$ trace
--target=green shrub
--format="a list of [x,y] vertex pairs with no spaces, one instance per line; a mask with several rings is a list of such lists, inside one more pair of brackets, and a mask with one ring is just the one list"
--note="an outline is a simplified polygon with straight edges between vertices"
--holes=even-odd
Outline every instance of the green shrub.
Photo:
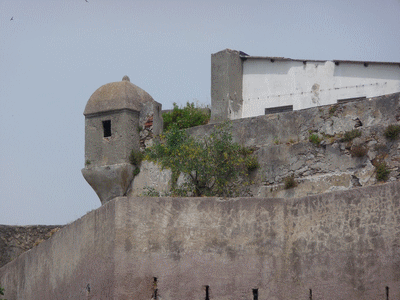
[[319,145],[322,140],[319,136],[317,136],[319,135],[314,133],[309,136],[309,141],[311,142],[317,146],[319,146]]
[[[176,195],[213,196],[233,197],[243,194],[248,184],[247,175],[248,170],[256,168],[258,164],[256,157],[252,155],[253,149],[246,148],[232,141],[232,137],[228,123],[215,127],[215,130],[208,136],[206,136],[201,139],[190,136],[183,130],[173,127],[150,147],[146,148],[146,159],[160,163],[163,168],[170,168],[173,174],[172,187],[172,193]],[[181,173],[186,174],[187,182],[182,185],[178,188],[176,185],[176,180]]]
[[398,138],[400,131],[400,125],[394,124],[392,124],[387,127],[384,133],[385,137],[390,140],[394,140]]
[[86,160],[85,162],[85,166],[88,167],[91,163],[91,161],[90,160]]
[[250,155],[246,157],[245,162],[246,167],[249,172],[254,170],[258,168],[259,166],[258,160],[256,156],[252,155]]
[[196,126],[207,124],[210,118],[210,110],[205,107],[200,107],[192,103],[187,102],[185,107],[179,108],[177,104],[173,102],[173,107],[172,111],[163,114],[163,121],[164,131],[167,132],[175,125],[178,129],[184,129]]
[[346,131],[343,138],[342,139],[343,142],[348,142],[353,140],[353,139],[361,136],[361,131],[357,129],[354,129],[350,131]]
[[366,147],[358,145],[357,146],[353,146],[350,151],[352,156],[358,157],[362,157],[366,155],[368,151]]
[[385,162],[381,162],[376,165],[376,179],[379,181],[386,181],[388,178],[390,171],[387,166]]
[[138,150],[132,150],[130,156],[129,155],[129,160],[132,165],[139,166],[142,161],[144,157],[144,153]]
[[294,178],[294,174],[292,174],[292,175],[285,178],[284,179],[284,187],[285,189],[289,189],[295,187],[297,184]]

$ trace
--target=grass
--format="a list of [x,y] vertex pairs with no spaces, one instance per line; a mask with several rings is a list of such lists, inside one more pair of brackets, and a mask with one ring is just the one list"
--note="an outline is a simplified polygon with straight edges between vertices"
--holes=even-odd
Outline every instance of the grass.
[[376,165],[376,179],[379,181],[387,181],[388,177],[389,177],[390,171],[387,166],[385,162],[383,162]]
[[142,189],[144,189],[143,194],[142,192],[141,196],[154,197],[160,197],[160,193],[159,192],[155,190],[155,188],[147,186],[146,186]]
[[132,165],[139,166],[142,161],[144,157],[144,156],[143,152],[136,150],[132,150],[130,156],[129,155],[129,160]]
[[294,178],[294,175],[290,175],[292,176],[289,176],[285,178],[284,179],[284,188],[287,189],[293,188],[298,185],[297,184]]
[[357,129],[354,129],[350,131],[346,131],[343,138],[342,139],[343,142],[348,142],[353,140],[353,139],[361,136],[361,131]]
[[248,171],[252,171],[258,168],[259,166],[259,164],[256,156],[252,155],[253,156],[247,156],[245,160],[245,164]]
[[319,136],[317,136],[319,135],[314,133],[309,136],[309,141],[311,142],[317,146],[319,146],[319,145],[322,140]]
[[400,125],[394,124],[392,124],[387,127],[384,133],[385,137],[390,140],[395,140],[399,137],[400,129]]
[[137,176],[140,172],[140,168],[138,167],[136,167],[133,171],[133,177]]
[[366,147],[359,145],[352,147],[350,151],[351,155],[355,157],[362,157],[366,155],[368,151]]

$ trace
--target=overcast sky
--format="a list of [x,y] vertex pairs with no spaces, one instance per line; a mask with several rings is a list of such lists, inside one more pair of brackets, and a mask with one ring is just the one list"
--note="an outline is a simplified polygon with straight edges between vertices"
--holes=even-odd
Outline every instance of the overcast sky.
[[39,224],[66,224],[99,207],[100,201],[81,175],[81,170],[84,166],[84,107],[91,94],[103,84],[120,80],[127,74],[133,83],[145,90],[166,109],[171,108],[174,101],[180,104],[195,100],[210,105],[210,55],[226,48],[243,51],[250,55],[263,56],[280,56],[299,59],[348,60],[400,62],[400,4],[399,0],[265,1],[208,0],[186,1],[82,0],[0,0],[0,224],[20,225]]

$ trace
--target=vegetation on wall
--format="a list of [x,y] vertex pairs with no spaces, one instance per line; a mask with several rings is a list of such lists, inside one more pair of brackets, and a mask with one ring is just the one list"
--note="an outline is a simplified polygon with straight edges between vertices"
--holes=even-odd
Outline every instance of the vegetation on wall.
[[396,140],[398,138],[400,131],[400,125],[396,124],[391,124],[393,125],[390,125],[386,128],[384,133],[386,138],[390,140]]
[[132,150],[130,155],[129,158],[131,164],[137,166],[139,166],[142,161],[144,157],[144,153],[138,150]]
[[130,163],[136,167],[133,172],[133,175],[134,177],[140,173],[140,165],[144,157],[144,153],[139,150],[132,150],[130,155],[129,158]]
[[[4,295],[4,288],[0,286],[0,295]],[[0,299],[1,300],[7,300],[5,299]]]
[[319,145],[322,140],[323,139],[319,137],[318,134],[313,133],[313,135],[312,133],[309,137],[309,141],[316,145],[316,146],[320,146]]
[[365,147],[361,145],[354,145],[350,150],[351,155],[354,157],[362,157],[366,155],[368,151],[369,150]]
[[[249,183],[248,176],[249,171],[256,169],[258,166],[257,158],[253,155],[254,149],[242,146],[237,143],[233,142],[229,125],[226,123],[216,127],[212,134],[201,139],[190,136],[183,130],[173,127],[150,147],[146,149],[146,159],[160,163],[162,167],[171,169],[173,174],[172,179],[172,194],[183,196],[219,196],[230,197],[242,195]],[[183,183],[178,186],[176,182],[182,172],[186,177]]]
[[350,131],[346,131],[343,138],[342,139],[343,142],[348,142],[353,140],[353,139],[361,136],[361,131],[357,129],[354,129]]
[[192,102],[192,103],[187,102],[185,106],[181,108],[175,103],[173,103],[173,107],[172,111],[163,114],[164,132],[168,131],[175,126],[179,129],[184,129],[196,126],[207,124],[210,118],[210,111],[204,107],[199,106]]
[[387,181],[388,177],[389,177],[390,171],[387,166],[385,162],[381,162],[377,164],[376,165],[376,179],[379,181]]
[[292,174],[292,175],[285,178],[284,179],[284,187],[285,189],[289,189],[295,187],[296,187],[297,184],[294,178],[294,174]]

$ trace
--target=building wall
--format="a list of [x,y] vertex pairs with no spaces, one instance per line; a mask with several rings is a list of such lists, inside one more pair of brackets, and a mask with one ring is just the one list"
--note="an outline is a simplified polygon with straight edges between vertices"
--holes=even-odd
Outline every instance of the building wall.
[[236,119],[241,117],[242,113],[242,79],[243,65],[238,51],[227,49],[211,55],[211,103],[212,107],[211,114],[211,121],[212,123],[230,119]]
[[337,103],[336,100],[361,97],[373,97],[393,93],[400,91],[400,69],[398,64],[387,64],[371,63],[366,66],[362,63],[350,63],[341,62],[337,66],[333,61],[317,62],[310,61],[305,63],[301,61],[283,60],[276,60],[272,63],[270,59],[254,59],[250,57],[243,62],[243,100],[242,117],[250,117],[264,114],[265,108],[289,105],[293,105],[293,110],[297,110],[312,107]]
[[293,105],[293,110],[297,110],[337,103],[337,100],[362,97],[371,97],[400,92],[400,72],[399,63],[392,63],[337,61],[305,61],[280,58],[248,56],[238,51],[227,49],[211,55],[211,99],[212,111],[211,122],[265,115],[265,109],[289,105]]
[[253,289],[258,289],[259,299],[310,299],[310,289],[313,299],[357,299],[368,300],[385,299],[387,287],[390,299],[400,299],[400,197],[400,182],[295,199],[263,198],[241,198],[231,199],[209,198],[117,198],[62,229],[51,238],[0,269],[0,285],[6,289],[6,299],[150,299],[157,288],[157,295],[165,300],[205,299],[207,285],[210,299],[253,299]]
[[[90,166],[94,167],[117,164],[125,163],[129,162],[129,155],[133,149],[139,150],[139,139],[140,139],[138,131],[139,125],[139,113],[131,110],[121,110],[107,113],[93,115],[85,117],[85,163],[90,162]],[[103,130],[103,121],[110,120],[111,122],[111,137],[104,137]]]

